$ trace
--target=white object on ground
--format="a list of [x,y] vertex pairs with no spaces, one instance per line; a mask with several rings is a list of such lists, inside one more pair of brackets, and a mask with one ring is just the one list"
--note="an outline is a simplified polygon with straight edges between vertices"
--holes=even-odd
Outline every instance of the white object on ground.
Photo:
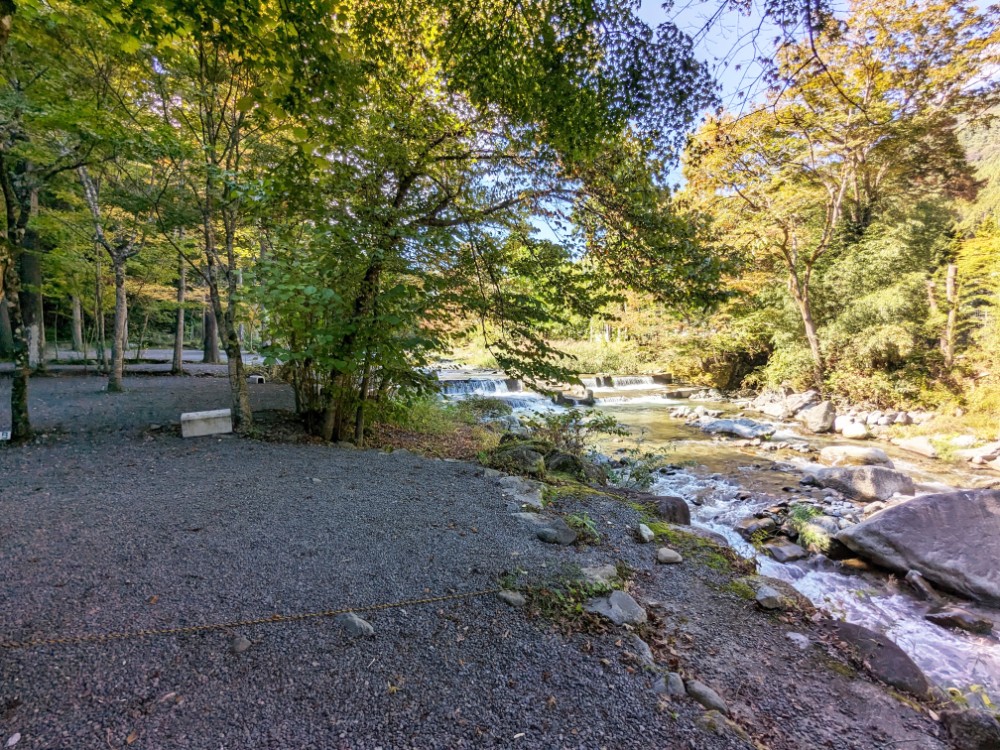
[[186,438],[233,433],[231,410],[225,409],[208,411],[185,413],[181,414],[181,427],[182,437]]

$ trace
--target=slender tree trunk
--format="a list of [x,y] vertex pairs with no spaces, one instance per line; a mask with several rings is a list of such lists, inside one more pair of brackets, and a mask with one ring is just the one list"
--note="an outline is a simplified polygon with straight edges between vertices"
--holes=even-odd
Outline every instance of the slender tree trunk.
[[183,257],[179,257],[179,273],[177,285],[177,301],[178,305],[171,374],[183,374],[183,356],[185,325],[185,316],[184,307],[186,288],[186,263]]
[[123,392],[123,377],[125,350],[127,346],[127,303],[125,287],[125,269],[124,260],[114,259],[115,287],[115,298],[114,331],[112,346],[111,368],[107,388],[108,392]]
[[73,350],[77,352],[82,352],[86,358],[86,355],[83,332],[83,317],[81,299],[77,296],[72,296],[72,342]]
[[951,368],[954,363],[955,337],[957,324],[958,310],[957,277],[958,267],[954,264],[950,264],[947,269],[946,284],[946,298],[948,309],[946,327],[940,342],[946,368]]
[[105,321],[103,306],[103,284],[101,254],[99,250],[96,255],[95,272],[95,337],[98,350],[96,358],[100,365],[102,372],[109,373],[109,368],[107,355]]
[[819,338],[811,310],[811,303],[808,286],[800,281],[797,275],[792,273],[789,278],[789,289],[798,308],[803,322],[805,334],[810,350],[814,364],[814,378],[816,386],[821,386],[825,370]]
[[143,323],[137,343],[137,350],[134,360],[138,363],[142,357],[142,353],[145,343],[146,333],[148,329],[149,312],[148,307],[144,312]]
[[0,299],[0,359],[8,359],[13,358],[14,348],[13,334],[7,304],[7,299]]
[[203,307],[203,363],[210,364],[217,364],[221,361],[219,345],[219,336],[216,316],[212,305],[209,304]]
[[28,404],[31,367],[29,356],[29,341],[22,315],[20,300],[20,273],[12,256],[6,266],[4,282],[8,314],[12,330],[14,362],[15,366],[11,394],[11,440],[16,443],[28,441],[32,436]]
[[40,257],[36,248],[37,233],[29,230],[24,233],[23,248],[21,259],[21,286],[20,297],[22,318],[28,341],[29,364],[34,370],[42,366],[44,350],[43,330],[44,325],[41,290],[42,280]]

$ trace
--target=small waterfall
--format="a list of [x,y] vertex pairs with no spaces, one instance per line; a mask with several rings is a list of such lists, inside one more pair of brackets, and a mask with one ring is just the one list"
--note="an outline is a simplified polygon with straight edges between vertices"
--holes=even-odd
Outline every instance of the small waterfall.
[[634,399],[624,396],[609,396],[607,397],[599,398],[595,399],[595,405],[611,405],[628,403]]
[[627,387],[645,386],[654,387],[656,384],[653,376],[610,376],[611,385],[616,388]]
[[[512,391],[508,379],[495,378],[497,379],[475,379],[442,381],[441,386],[442,393],[449,396],[488,395],[506,394]],[[515,392],[521,388],[514,388]]]

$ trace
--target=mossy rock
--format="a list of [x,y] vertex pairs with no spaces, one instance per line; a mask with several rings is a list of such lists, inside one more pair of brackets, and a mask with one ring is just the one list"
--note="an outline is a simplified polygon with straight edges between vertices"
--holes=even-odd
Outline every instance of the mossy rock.
[[546,469],[544,458],[544,453],[538,451],[529,443],[510,443],[501,445],[487,456],[487,463],[489,467],[519,475],[541,477],[545,475]]

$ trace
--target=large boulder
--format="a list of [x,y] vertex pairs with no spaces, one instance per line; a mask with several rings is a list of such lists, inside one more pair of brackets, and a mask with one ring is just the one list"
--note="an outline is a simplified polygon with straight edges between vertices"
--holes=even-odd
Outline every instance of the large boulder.
[[818,392],[810,390],[802,393],[787,394],[776,391],[763,391],[751,404],[751,408],[774,418],[783,420],[792,417],[808,405],[815,403],[818,399]]
[[860,466],[858,467],[834,467],[821,469],[812,476],[819,487],[834,489],[851,499],[860,502],[868,502],[876,500],[886,500],[898,493],[909,495],[914,494],[914,484],[908,476],[883,466]]
[[839,532],[837,539],[852,550],[884,567],[904,573],[916,569],[928,580],[945,589],[995,605],[1000,605],[1000,565],[997,560],[1000,547],[1000,490],[969,490],[921,496],[889,508],[854,526]]
[[852,421],[845,424],[840,432],[847,439],[863,440],[869,438],[869,433],[868,428],[864,422],[858,421]]
[[772,425],[745,418],[725,419],[713,420],[700,425],[701,429],[711,434],[723,434],[748,439],[769,437],[776,432],[776,428]]
[[824,401],[818,404],[804,408],[798,414],[796,418],[802,421],[806,428],[812,432],[818,434],[830,432],[833,428],[836,417],[836,411],[830,401]]
[[953,741],[955,750],[1000,750],[1000,721],[990,712],[982,710],[953,710],[943,711],[941,717],[942,723],[946,726]]
[[882,450],[878,448],[853,445],[835,445],[822,448],[819,455],[820,462],[833,466],[852,466],[879,465],[893,468],[893,464],[888,455]]
[[690,508],[687,502],[681,497],[669,495],[657,495],[645,493],[632,493],[631,498],[656,514],[659,519],[678,525],[690,525],[691,521]]
[[500,445],[489,457],[489,462],[492,467],[515,474],[526,476],[544,476],[546,469],[544,454],[536,445],[529,443],[519,443],[514,442]]
[[876,678],[887,684],[900,690],[921,698],[930,697],[931,685],[921,670],[903,650],[884,635],[855,624],[844,622],[834,622],[831,629],[835,635],[854,649],[859,659]]
[[891,442],[904,450],[929,458],[938,458],[938,452],[931,439],[926,436],[916,436],[907,438],[894,439]]

